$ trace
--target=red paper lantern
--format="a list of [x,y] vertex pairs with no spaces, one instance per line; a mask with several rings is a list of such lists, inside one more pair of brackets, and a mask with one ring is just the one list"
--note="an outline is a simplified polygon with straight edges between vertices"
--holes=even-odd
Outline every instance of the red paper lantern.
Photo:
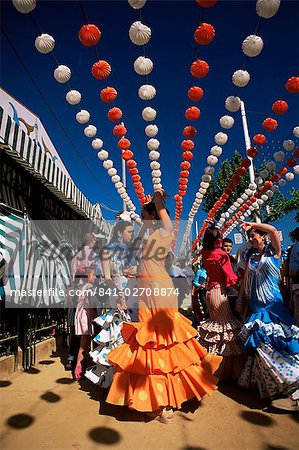
[[123,136],[127,133],[127,130],[123,124],[117,124],[119,125],[115,125],[113,129],[113,134],[118,137],[122,137]]
[[264,184],[264,185],[267,190],[271,188],[273,186],[273,182],[271,181],[266,181]]
[[182,158],[183,160],[188,161],[192,160],[194,155],[193,154],[191,151],[185,151],[184,153],[183,151]]
[[133,160],[127,160],[126,165],[126,166],[130,169],[136,168],[137,164],[137,162],[136,161],[132,159]]
[[275,173],[275,174],[272,175],[272,181],[274,182],[278,182],[280,179],[281,178],[280,175]]
[[109,120],[115,122],[121,119],[122,116],[122,112],[120,108],[114,107],[109,110],[107,115],[108,115]]
[[140,175],[137,174],[132,176],[132,180],[133,182],[137,182],[140,181],[141,178]]
[[138,170],[135,166],[134,168],[129,169],[129,171],[130,175],[134,175],[138,174],[139,171]]
[[285,167],[281,167],[278,169],[278,173],[280,176],[284,176],[288,171],[289,170]]
[[299,93],[299,77],[298,77],[295,76],[288,79],[285,85],[286,90],[290,93]]
[[200,116],[200,112],[199,108],[198,108],[194,106],[187,108],[185,112],[185,116],[188,120],[193,121],[198,120]]
[[100,99],[106,103],[110,103],[112,102],[116,99],[117,95],[117,92],[115,88],[111,87],[107,87],[103,89],[102,89],[100,93]]
[[254,203],[256,201],[256,197],[255,196],[251,196],[250,199],[251,203]]
[[207,62],[206,61],[197,59],[197,60],[192,63],[190,69],[191,74],[195,77],[198,78],[203,78],[208,74],[209,70],[209,66]]
[[254,136],[253,139],[255,145],[264,145],[266,142],[266,137],[262,134],[258,134]]
[[183,131],[184,136],[189,139],[192,138],[194,138],[196,136],[197,132],[196,128],[191,126],[186,126]]
[[277,115],[281,115],[287,112],[288,108],[288,104],[284,101],[282,100],[278,100],[274,102],[272,106],[272,109]]
[[109,63],[103,60],[99,60],[99,61],[92,65],[92,75],[96,78],[102,80],[106,78],[110,75],[111,71],[111,67]]
[[277,127],[277,121],[275,119],[271,118],[268,118],[264,120],[262,124],[263,129],[270,132],[274,131]]
[[286,165],[290,167],[293,167],[297,165],[297,162],[295,158],[290,158],[286,160]]
[[255,194],[254,194],[256,198],[260,198],[261,196],[260,192],[255,192]]
[[194,149],[194,142],[191,140],[183,140],[181,144],[181,146],[183,149],[184,150],[188,150],[190,151]]
[[250,147],[247,151],[247,155],[250,157],[255,158],[258,154],[258,150],[254,147]]
[[188,179],[186,178],[179,178],[179,183],[183,185],[189,184],[188,183]]
[[235,174],[234,176],[233,174],[232,181],[234,184],[238,184],[240,180],[240,176],[237,174]]
[[126,150],[122,152],[122,158],[126,161],[130,160],[132,159],[134,155],[132,151],[130,150]]
[[142,188],[142,183],[140,182],[136,182],[134,183],[133,184],[134,188],[137,189]]
[[259,188],[260,192],[264,193],[266,190],[265,186],[263,185]]
[[99,41],[101,37],[101,32],[98,27],[92,24],[87,24],[89,25],[83,25],[80,30],[78,36],[80,41],[83,45],[88,47],[91,46],[96,45]]
[[209,8],[215,6],[215,4],[216,4],[218,0],[196,0],[199,5],[204,8]]
[[298,158],[299,158],[299,147],[296,147],[294,150],[294,156]]
[[238,167],[236,170],[237,174],[240,176],[244,175],[246,172],[246,168],[244,167]]
[[204,93],[203,89],[197,86],[192,86],[188,91],[188,96],[191,101],[198,101],[202,99]]
[[214,27],[210,24],[206,23],[201,23],[196,29],[194,33],[194,39],[197,44],[203,45],[207,45],[211,43],[214,39],[215,35],[215,31]]
[[174,197],[174,199],[177,203],[178,202],[182,200],[181,195],[180,197],[177,193]]
[[186,191],[187,189],[187,185],[181,184],[179,184],[179,190]]
[[189,176],[189,171],[185,170],[181,171],[180,172],[180,177],[184,178],[188,178]]
[[130,148],[131,144],[132,143],[128,140],[130,139],[125,138],[121,138],[118,142],[118,147],[123,150],[126,150]]
[[190,164],[188,161],[184,161],[180,164],[180,168],[183,170],[189,170],[191,166],[191,162]]
[[186,192],[182,190],[180,190],[179,189],[178,194],[183,197],[184,196],[186,195]]
[[251,161],[247,158],[243,158],[241,162],[241,165],[246,168],[247,168],[251,165]]

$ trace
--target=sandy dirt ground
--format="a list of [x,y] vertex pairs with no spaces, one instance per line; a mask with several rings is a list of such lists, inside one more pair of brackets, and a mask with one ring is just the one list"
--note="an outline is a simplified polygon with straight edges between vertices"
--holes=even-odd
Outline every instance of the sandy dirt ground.
[[39,449],[52,450],[91,450],[99,448],[155,450],[232,450],[236,449],[287,450],[299,449],[299,414],[283,414],[270,409],[268,403],[260,400],[256,394],[245,391],[233,385],[224,385],[211,397],[205,397],[201,403],[193,402],[189,403],[184,411],[176,411],[174,424],[164,425],[156,421],[145,422],[143,416],[121,407],[113,407],[105,403],[105,392],[86,380],[79,383],[73,382],[70,373],[65,371],[60,356],[54,354],[27,372],[17,373],[0,381],[1,419],[1,450],[35,450]]

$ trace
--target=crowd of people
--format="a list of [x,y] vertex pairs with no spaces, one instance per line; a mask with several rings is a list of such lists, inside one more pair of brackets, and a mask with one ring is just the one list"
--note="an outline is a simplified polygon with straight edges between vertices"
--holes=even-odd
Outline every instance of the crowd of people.
[[[131,221],[120,220],[115,224],[110,242],[101,249],[97,248],[96,238],[91,234],[86,235],[84,248],[73,258],[71,270],[73,287],[79,292],[69,310],[70,344],[67,368],[72,369],[76,380],[86,377],[101,388],[109,389],[106,401],[111,404],[120,405],[139,411],[166,424],[174,422],[174,410],[180,409],[183,403],[195,397],[199,400],[206,394],[211,394],[217,387],[218,382],[226,380],[237,383],[244,388],[257,390],[262,398],[270,398],[274,407],[293,412],[299,411],[299,243],[299,227],[291,235],[293,243],[281,272],[281,244],[277,230],[272,225],[243,221],[242,228],[247,237],[247,244],[239,249],[236,257],[232,256],[233,242],[227,238],[223,239],[220,230],[211,223],[193,257],[175,260],[175,254],[170,250],[174,237],[173,225],[165,205],[165,192],[158,189],[151,200],[142,207],[138,234],[134,237],[134,216]],[[280,293],[283,279],[288,291],[285,299]],[[185,316],[192,310],[192,322]]]

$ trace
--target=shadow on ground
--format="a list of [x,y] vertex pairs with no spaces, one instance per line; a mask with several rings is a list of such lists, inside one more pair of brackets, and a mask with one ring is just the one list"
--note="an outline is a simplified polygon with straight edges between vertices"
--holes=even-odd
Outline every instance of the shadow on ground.
[[218,390],[224,395],[230,398],[239,404],[247,407],[250,409],[258,409],[262,410],[268,406],[269,406],[269,400],[260,398],[258,393],[256,392],[241,388],[241,387],[236,384],[228,383],[220,384]]
[[26,428],[32,425],[34,421],[35,420],[33,416],[24,413],[20,414],[14,415],[8,418],[6,422],[9,427],[17,429],[21,429]]
[[88,434],[89,438],[95,442],[103,444],[115,444],[121,440],[121,434],[115,430],[111,428],[105,427],[98,427],[91,429]]

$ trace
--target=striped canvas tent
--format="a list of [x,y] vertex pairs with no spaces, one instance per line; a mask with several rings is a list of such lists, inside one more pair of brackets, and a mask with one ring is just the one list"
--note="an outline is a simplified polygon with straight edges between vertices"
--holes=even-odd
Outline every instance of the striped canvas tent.
[[66,292],[70,282],[70,274],[67,260],[57,247],[50,242],[46,235],[38,230],[33,222],[26,218],[21,217],[10,208],[4,205],[0,204],[0,251],[2,258],[2,298],[6,298],[7,306],[16,306],[47,307],[56,306],[64,301]]
[[35,140],[28,136],[26,132],[8,115],[4,109],[0,105],[0,137],[1,149],[7,153],[36,177],[51,191],[65,203],[81,215],[91,219],[97,216],[95,208],[76,186],[72,179],[65,174],[55,163],[49,154],[40,148],[37,144]]

